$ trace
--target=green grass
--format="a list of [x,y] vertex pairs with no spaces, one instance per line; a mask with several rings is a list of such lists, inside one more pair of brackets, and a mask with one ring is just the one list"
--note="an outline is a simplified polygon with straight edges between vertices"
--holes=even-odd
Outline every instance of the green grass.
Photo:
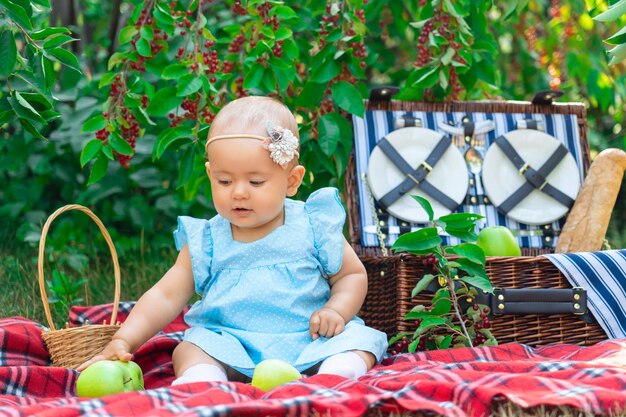
[[[37,270],[38,247],[19,242],[7,232],[0,230],[0,286],[3,290],[0,294],[0,317],[21,316],[47,325],[43,304],[40,293]],[[114,295],[114,276],[111,256],[104,242],[96,242],[92,244],[68,246],[66,253],[58,248],[51,248],[47,253],[49,258],[53,258],[52,262],[45,261],[44,274],[46,280],[50,280],[52,268],[63,271],[70,280],[76,282],[81,279],[86,280],[78,294],[83,300],[74,304],[83,305],[93,305],[112,302]],[[175,261],[177,253],[172,244],[172,248],[160,249],[131,250],[118,254],[121,276],[120,301],[137,300],[141,295],[159,280]],[[62,326],[68,316],[68,309],[63,307],[58,303],[54,303],[50,306],[55,326]],[[80,268],[76,268],[76,259],[83,263]],[[48,289],[48,298],[52,295]]]

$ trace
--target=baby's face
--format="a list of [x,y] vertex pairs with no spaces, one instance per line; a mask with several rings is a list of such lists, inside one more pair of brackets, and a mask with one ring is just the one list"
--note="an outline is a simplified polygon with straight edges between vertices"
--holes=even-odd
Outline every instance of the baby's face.
[[291,170],[284,169],[270,159],[269,151],[263,147],[260,140],[245,138],[215,140],[208,147],[207,173],[210,179],[214,204],[219,214],[231,223],[234,237],[238,240],[255,240],[264,236],[284,223],[284,198],[289,195]]

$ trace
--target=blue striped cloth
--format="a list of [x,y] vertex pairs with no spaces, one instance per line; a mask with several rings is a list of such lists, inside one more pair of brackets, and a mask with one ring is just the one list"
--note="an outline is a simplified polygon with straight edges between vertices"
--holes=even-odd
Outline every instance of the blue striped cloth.
[[563,273],[572,286],[582,287],[587,291],[588,309],[610,338],[626,338],[626,249],[605,251],[558,254],[543,254]]
[[[560,141],[573,156],[579,168],[581,182],[583,177],[583,165],[577,115],[548,114],[447,112],[417,112],[368,110],[363,118],[353,116],[355,150],[359,195],[359,206],[361,222],[361,246],[379,247],[374,218],[365,183],[361,179],[363,174],[367,172],[369,156],[379,140],[394,130],[394,120],[406,115],[422,121],[422,127],[443,133],[438,127],[441,122],[459,126],[466,115],[473,121],[478,122],[491,119],[495,124],[495,129],[486,135],[486,149],[490,146],[497,137],[518,128],[518,121],[531,119],[543,126],[545,132]],[[528,225],[519,223],[501,214],[492,204],[483,204],[482,199],[478,198],[478,204],[462,204],[456,212],[476,213],[487,217],[480,227],[502,225],[514,230],[541,230],[545,225]],[[409,223],[385,214],[382,219],[389,228],[385,244],[390,247],[401,234],[423,228],[425,224]],[[522,248],[552,248],[556,246],[557,238],[548,242],[539,236],[517,237]],[[474,180],[468,191],[468,196],[479,196],[484,195],[481,185],[480,174],[474,176]],[[549,224],[551,228],[557,232],[561,230],[563,223],[562,219]],[[455,238],[449,237],[444,240],[444,244],[456,244],[461,242]]]

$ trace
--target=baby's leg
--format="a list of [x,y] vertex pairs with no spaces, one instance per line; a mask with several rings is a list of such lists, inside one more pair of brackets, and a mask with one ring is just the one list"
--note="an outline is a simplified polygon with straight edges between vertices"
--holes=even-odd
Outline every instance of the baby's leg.
[[356,379],[363,375],[373,367],[376,362],[376,359],[374,355],[368,352],[357,350],[352,351],[348,351],[333,355],[323,361],[319,369],[318,374],[332,374],[341,376],[352,379]]
[[225,369],[222,364],[207,354],[202,349],[191,343],[183,341],[175,348],[172,358],[175,374],[177,378],[172,382],[172,386],[186,383],[208,381],[228,381]]

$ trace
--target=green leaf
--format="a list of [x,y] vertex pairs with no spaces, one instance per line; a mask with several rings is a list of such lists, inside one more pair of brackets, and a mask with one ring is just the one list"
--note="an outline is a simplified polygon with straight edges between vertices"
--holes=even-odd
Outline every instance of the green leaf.
[[416,351],[419,344],[421,338],[419,337],[418,337],[412,342],[411,342],[408,348],[408,352],[410,353],[414,353]]
[[92,167],[87,184],[88,186],[97,182],[105,176],[108,166],[109,162],[108,158],[101,154],[98,157]]
[[8,0],[0,0],[0,11],[4,11],[7,16],[15,22],[25,29],[29,31],[33,29],[30,19],[27,12],[23,7]]
[[189,73],[189,69],[184,65],[176,63],[177,64],[171,64],[165,67],[161,73],[161,77],[168,80],[171,79],[178,79],[185,75]]
[[114,151],[122,155],[130,156],[134,154],[134,151],[130,144],[125,140],[116,132],[111,132],[109,136],[109,143]]
[[138,32],[137,28],[134,26],[127,26],[120,30],[120,31],[118,35],[118,41],[120,46],[128,43],[135,37]]
[[310,109],[318,107],[324,95],[325,85],[323,84],[308,81],[297,97],[296,102],[296,106],[301,107],[310,108]]
[[192,129],[188,126],[183,125],[168,129],[162,132],[159,136],[155,144],[156,150],[155,155],[155,159],[160,159],[169,146],[177,140],[181,138],[192,138],[193,136]]
[[93,139],[86,143],[82,150],[80,157],[80,161],[81,167],[83,167],[94,158],[95,158],[102,148],[103,144],[99,139]]
[[454,261],[458,264],[458,268],[466,272],[472,276],[477,276],[481,277],[488,278],[484,265],[473,262],[465,258],[459,258]]
[[48,58],[56,61],[60,63],[81,73],[82,73],[79,62],[75,55],[68,51],[64,49],[60,48],[53,48],[51,49],[45,49],[44,53]]
[[53,62],[44,55],[42,51],[39,51],[38,54],[46,88],[49,89],[53,86],[56,81],[56,74],[54,70],[54,66]]
[[177,187],[175,188],[179,189],[187,184],[191,178],[193,172],[195,156],[195,149],[193,145],[187,147],[187,148],[184,152],[180,162],[178,181]]
[[341,108],[352,114],[356,115],[360,117],[364,117],[365,111],[365,103],[358,89],[353,85],[345,81],[341,81],[332,85],[331,89],[332,91],[332,97],[335,103]]
[[31,0],[32,2],[45,8],[51,9],[50,1],[48,0]]
[[100,81],[98,85],[98,89],[103,87],[111,84],[115,78],[117,74],[112,72],[107,72],[102,75]]
[[452,335],[446,335],[441,338],[441,340],[438,339],[438,345],[440,349],[447,349],[449,348],[452,341]]
[[46,120],[34,109],[30,103],[22,97],[21,93],[17,91],[12,91],[12,100],[9,100],[11,106],[17,115],[22,118],[35,122],[40,122],[46,124]]
[[274,34],[276,40],[282,40],[293,37],[293,33],[291,29],[287,27],[282,26],[278,28],[278,29]]
[[176,87],[168,87],[157,90],[151,99],[147,109],[148,114],[152,116],[162,116],[166,114],[171,110],[179,106],[182,102],[183,98],[177,96],[177,91]]
[[408,252],[418,254],[432,253],[434,249],[440,246],[442,241],[441,237],[439,237],[436,227],[427,227],[416,231],[403,234],[395,241],[392,247],[392,250],[402,252]]
[[33,40],[38,41],[43,40],[53,35],[58,34],[69,34],[72,32],[68,28],[62,27],[50,27],[31,33],[30,35]]
[[611,61],[610,59],[609,65],[614,65],[626,59],[626,44],[622,44],[615,47],[608,51],[611,56]]
[[244,80],[243,87],[246,89],[257,88],[261,85],[264,75],[265,71],[265,67],[261,65],[253,64],[250,70],[244,73]]
[[452,303],[450,299],[450,291],[446,288],[440,288],[436,293],[433,299],[433,307],[431,311],[433,315],[445,315],[450,312],[452,307]]
[[26,130],[34,137],[38,139],[44,140],[47,139],[43,136],[41,134],[30,121],[22,118],[20,118],[19,121],[25,129]]
[[488,278],[483,277],[479,276],[464,276],[459,278],[460,280],[479,289],[487,292],[493,294],[493,286]]
[[151,42],[154,38],[154,31],[152,27],[143,25],[145,26],[142,26],[140,31],[141,35],[141,37]]
[[608,43],[616,45],[626,43],[626,27],[625,25],[622,29],[615,34],[609,38],[604,41]]
[[198,91],[202,86],[202,82],[200,78],[194,74],[189,74],[182,77],[179,81],[177,85],[177,97],[184,97],[192,94]]
[[60,35],[55,35],[47,39],[43,44],[43,48],[45,49],[49,49],[63,45],[69,42],[77,41],[78,40],[70,36],[62,34],[58,34]]
[[484,218],[484,216],[478,214],[470,213],[454,213],[446,215],[440,217],[439,220],[444,223],[446,228],[457,229],[463,229],[467,230],[472,229],[475,227],[477,221]]
[[279,17],[282,22],[289,19],[298,18],[297,14],[294,10],[287,6],[283,4],[274,4],[274,7],[270,11],[270,15],[275,15]]
[[612,5],[604,12],[594,17],[593,20],[606,22],[610,21],[614,21],[619,19],[626,14],[626,0],[621,0],[616,3]]
[[90,132],[97,131],[103,129],[106,125],[106,120],[102,114],[98,114],[85,121],[82,127],[81,132]]
[[479,246],[471,243],[463,243],[447,248],[446,251],[448,253],[455,254],[466,258],[470,261],[478,264],[485,265],[486,259],[484,252]]
[[431,68],[422,68],[417,70],[419,73],[419,77],[413,84],[414,86],[419,88],[423,88],[423,89],[432,87],[436,84],[439,79],[439,66],[435,66]]
[[139,54],[145,57],[151,57],[152,55],[151,49],[149,41],[144,38],[140,38],[136,43],[135,45]]
[[10,0],[8,1],[16,4],[24,9],[29,19],[31,19],[33,15],[33,10],[32,5],[30,0]]
[[418,294],[425,290],[436,277],[434,275],[430,274],[425,274],[415,286],[412,290],[411,295],[412,298],[416,296]]
[[441,63],[446,66],[448,66],[451,62],[455,54],[455,50],[451,47],[449,47],[444,54],[441,59]]
[[328,57],[320,66],[315,69],[311,78],[310,77],[310,81],[320,83],[326,83],[332,79],[338,76],[341,72],[341,65],[331,57]]
[[415,195],[411,195],[412,198],[420,204],[427,214],[430,222],[432,222],[434,218],[434,212],[430,203],[428,200],[420,196]]
[[342,123],[347,122],[339,113],[328,113],[319,118],[318,125],[319,136],[318,141],[321,149],[325,155],[331,157],[337,148],[337,145],[341,139],[342,131]]
[[12,73],[13,69],[15,66],[17,55],[17,49],[14,36],[12,30],[4,30],[0,35],[0,76],[7,76]]
[[9,109],[10,110],[0,111],[0,125],[1,125],[10,121],[13,119],[13,115],[15,114],[13,110]]
[[431,317],[425,317],[420,324],[416,332],[416,334],[418,330],[421,334],[430,328],[446,324],[447,320],[443,318],[434,316],[429,316]]

